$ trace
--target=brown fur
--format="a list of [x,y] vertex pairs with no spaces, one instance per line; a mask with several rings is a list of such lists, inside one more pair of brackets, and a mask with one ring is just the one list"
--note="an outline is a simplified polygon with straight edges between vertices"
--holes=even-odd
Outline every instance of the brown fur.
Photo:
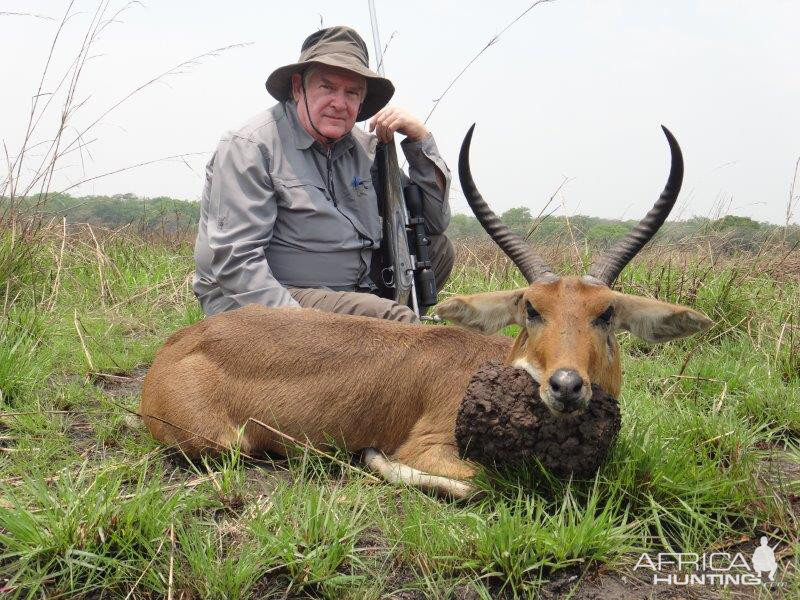
[[140,411],[155,438],[167,444],[178,444],[189,456],[230,446],[243,426],[242,449],[250,455],[264,451],[287,452],[281,438],[247,421],[252,417],[296,439],[320,446],[333,443],[354,452],[372,446],[401,462],[424,472],[459,478],[470,477],[473,467],[457,458],[454,436],[455,416],[471,375],[483,361],[506,358],[512,342],[504,337],[488,337],[456,328],[419,326],[362,317],[347,316],[293,308],[271,308],[254,305],[208,318],[171,336],[157,354],[144,382]]

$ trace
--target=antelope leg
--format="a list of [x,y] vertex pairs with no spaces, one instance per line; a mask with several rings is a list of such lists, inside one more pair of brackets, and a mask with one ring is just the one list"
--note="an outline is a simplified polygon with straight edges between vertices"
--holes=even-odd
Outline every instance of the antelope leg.
[[381,452],[374,448],[368,448],[363,451],[362,458],[367,467],[377,473],[390,483],[396,484],[401,483],[412,486],[441,495],[462,499],[467,498],[475,494],[477,490],[472,484],[447,477],[432,475],[409,466],[386,458]]

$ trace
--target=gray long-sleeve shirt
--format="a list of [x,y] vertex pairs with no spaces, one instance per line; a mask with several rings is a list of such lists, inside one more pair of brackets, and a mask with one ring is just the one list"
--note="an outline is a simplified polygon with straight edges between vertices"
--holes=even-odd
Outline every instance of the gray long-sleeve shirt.
[[[382,230],[373,180],[377,137],[355,128],[328,151],[307,133],[298,119],[294,101],[277,104],[254,118],[238,130],[225,134],[208,164],[195,249],[196,269],[193,286],[206,314],[213,314],[253,303],[270,306],[297,305],[285,287],[324,287],[336,290],[352,290],[368,286],[372,252],[381,244]],[[431,134],[419,141],[404,140],[401,145],[409,164],[409,176],[423,191],[424,216],[431,234],[443,233],[450,221],[448,195],[451,174],[438,152]],[[437,169],[445,178],[444,190],[437,185]]]

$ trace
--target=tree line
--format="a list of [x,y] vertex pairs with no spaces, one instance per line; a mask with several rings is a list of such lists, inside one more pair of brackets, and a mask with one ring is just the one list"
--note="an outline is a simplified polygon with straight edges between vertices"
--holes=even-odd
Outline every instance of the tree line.
[[[756,251],[766,243],[775,242],[784,242],[791,245],[800,244],[800,227],[793,225],[785,227],[757,221],[745,216],[727,215],[720,218],[695,217],[680,221],[667,221],[655,237],[667,243],[696,243],[701,240],[708,240],[717,251],[732,253],[740,251]],[[527,207],[511,208],[498,216],[513,231],[534,243],[545,243],[557,240],[579,243],[602,249],[621,239],[639,220],[616,220],[579,215],[567,217],[559,216],[535,217]],[[479,237],[487,235],[473,215],[454,214],[447,233],[453,237]]]
[[[138,231],[144,233],[192,231],[200,218],[200,203],[163,196],[149,198],[128,194],[73,196],[66,194],[51,194],[43,202],[33,198],[24,199],[21,204],[49,219],[60,221],[65,218],[68,223],[87,223],[113,228],[131,225]],[[792,245],[800,243],[800,227],[793,225],[788,228],[756,221],[748,217],[729,215],[717,219],[694,217],[687,220],[667,222],[658,233],[659,238],[670,242],[691,241],[706,237],[714,240],[715,249],[725,251],[754,251],[770,240],[784,241]],[[623,237],[635,224],[636,220],[617,220],[578,215],[569,217],[553,216],[537,219],[527,207],[516,207],[503,212],[499,217],[511,230],[535,243],[545,243],[556,240],[568,240],[598,248],[607,247]],[[447,234],[455,238],[479,238],[486,235],[475,217],[467,214],[453,214]]]
[[172,233],[193,228],[198,223],[200,215],[200,204],[194,201],[182,200],[164,196],[148,198],[127,193],[109,196],[103,195],[92,195],[76,197],[68,194],[50,194],[43,200],[32,197],[24,199],[20,205],[39,214],[46,220],[60,221],[65,218],[68,224],[87,223],[114,229],[131,224],[138,232],[149,233],[164,231]]

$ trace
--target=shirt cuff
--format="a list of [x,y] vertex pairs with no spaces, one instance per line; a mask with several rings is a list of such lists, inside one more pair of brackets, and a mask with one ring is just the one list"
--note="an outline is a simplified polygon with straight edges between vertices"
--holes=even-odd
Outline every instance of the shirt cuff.
[[440,194],[443,201],[447,201],[449,194],[449,186],[451,178],[451,174],[449,169],[440,154],[432,133],[429,132],[425,137],[419,140],[411,140],[407,138],[400,143],[401,147],[410,167],[418,170],[423,177],[435,182],[435,175],[430,167],[434,166],[441,172],[444,177],[445,188]]
[[426,136],[418,140],[412,140],[406,137],[401,143],[401,147],[409,163],[417,165],[421,161],[427,159],[437,163],[436,158],[440,158],[439,152],[432,134],[429,132]]

